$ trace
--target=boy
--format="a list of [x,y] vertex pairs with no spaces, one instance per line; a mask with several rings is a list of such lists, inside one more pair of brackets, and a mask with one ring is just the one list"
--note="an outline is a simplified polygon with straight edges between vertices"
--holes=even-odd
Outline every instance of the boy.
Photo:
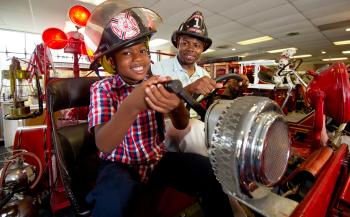
[[[180,99],[175,94],[167,92],[162,84],[170,79],[149,75],[150,69],[150,58],[147,44],[149,39],[155,31],[160,18],[155,12],[145,8],[121,8],[118,1],[107,1],[96,7],[91,16],[86,28],[86,41],[93,43],[87,47],[94,48],[92,67],[96,68],[100,64],[108,71],[116,74],[113,76],[96,82],[91,88],[91,100],[89,116],[89,130],[94,132],[97,146],[100,151],[101,165],[96,185],[87,198],[88,202],[95,202],[93,216],[125,216],[131,213],[130,204],[136,197],[141,185],[171,186],[178,190],[201,198],[204,212],[206,216],[233,216],[227,197],[223,192],[213,173],[208,158],[193,154],[165,153],[164,142],[164,119],[161,113],[169,115],[175,127],[182,130],[188,125],[189,115]],[[108,20],[107,25],[105,20],[100,18],[102,17]]]

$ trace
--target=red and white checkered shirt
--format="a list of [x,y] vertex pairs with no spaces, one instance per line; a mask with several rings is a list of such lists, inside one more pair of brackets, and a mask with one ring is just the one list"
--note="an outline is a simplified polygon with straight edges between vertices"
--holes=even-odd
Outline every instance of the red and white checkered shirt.
[[[121,144],[117,144],[114,150],[110,153],[106,153],[100,152],[99,156],[103,159],[127,164],[136,169],[140,177],[141,181],[147,181],[148,176],[156,164],[162,157],[165,150],[164,142],[159,139],[165,137],[159,135],[158,127],[156,119],[156,111],[148,109],[139,113],[125,136],[123,141]],[[89,131],[91,131],[94,126],[108,122],[127,96],[130,94],[135,87],[124,82],[122,78],[118,75],[117,75],[95,82],[90,89],[90,106],[88,119],[89,125]],[[164,119],[162,119],[163,125],[164,127]],[[164,130],[161,131],[164,135]]]

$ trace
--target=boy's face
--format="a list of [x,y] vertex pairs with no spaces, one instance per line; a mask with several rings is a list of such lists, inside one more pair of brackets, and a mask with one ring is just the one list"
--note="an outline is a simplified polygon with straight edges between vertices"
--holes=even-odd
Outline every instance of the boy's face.
[[144,41],[134,45],[126,48],[121,49],[114,54],[114,62],[117,68],[117,72],[124,80],[126,82],[130,84],[135,84],[143,80],[149,71],[150,67],[150,59],[147,48]]
[[204,49],[204,43],[201,41],[195,38],[185,35],[183,35],[179,37],[178,44],[178,58],[181,64],[186,65],[192,65],[196,63]]

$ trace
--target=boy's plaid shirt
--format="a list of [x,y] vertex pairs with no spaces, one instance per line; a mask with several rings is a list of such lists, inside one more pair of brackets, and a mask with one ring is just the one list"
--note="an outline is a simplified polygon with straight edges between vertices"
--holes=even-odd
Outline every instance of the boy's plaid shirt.
[[[164,141],[159,141],[161,137],[158,134],[158,127],[154,110],[144,110],[146,111],[140,112],[125,136],[123,142],[120,144],[116,144],[116,148],[110,153],[106,153],[100,152],[99,156],[103,159],[118,162],[129,165],[133,168],[136,169],[140,177],[141,181],[147,181],[148,176],[154,167],[161,158],[165,150]],[[131,92],[135,87],[124,82],[119,75],[114,75],[116,76],[109,77],[94,83],[90,89],[90,106],[88,119],[89,125],[89,131],[91,131],[94,126],[108,122],[124,100]]]

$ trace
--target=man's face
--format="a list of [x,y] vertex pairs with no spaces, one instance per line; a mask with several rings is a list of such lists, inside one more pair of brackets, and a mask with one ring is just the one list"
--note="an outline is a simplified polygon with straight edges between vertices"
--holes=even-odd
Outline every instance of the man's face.
[[139,82],[143,80],[149,71],[150,67],[150,59],[147,48],[144,42],[141,42],[130,47],[124,48],[118,51],[114,54],[113,61],[116,65],[117,69],[117,73],[129,84],[134,84]]
[[193,65],[199,58],[204,49],[204,43],[196,38],[185,35],[183,35],[179,37],[178,44],[178,58],[180,63],[184,65]]

